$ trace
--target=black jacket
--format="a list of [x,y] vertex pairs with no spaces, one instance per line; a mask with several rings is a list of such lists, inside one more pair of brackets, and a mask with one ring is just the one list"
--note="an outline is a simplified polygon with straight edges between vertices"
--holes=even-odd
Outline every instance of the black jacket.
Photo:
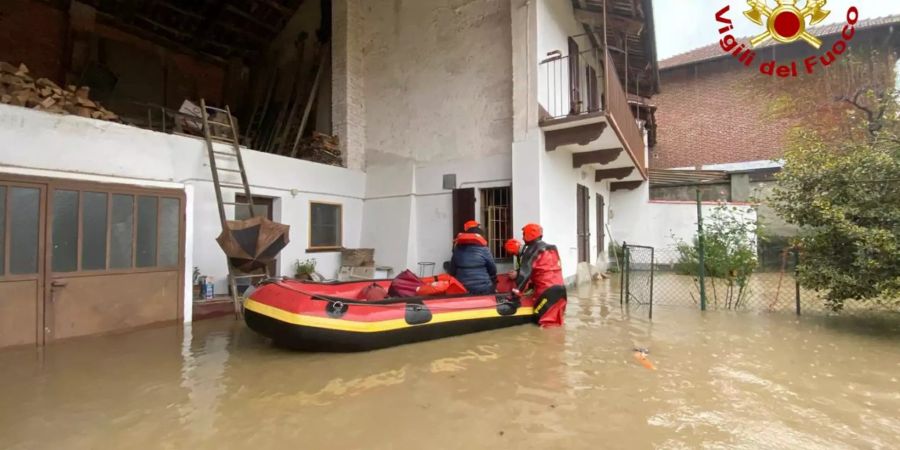
[[489,294],[495,292],[496,275],[497,271],[492,255],[487,247],[479,245],[471,245],[461,244],[454,248],[451,260],[449,273],[460,281],[471,294]]

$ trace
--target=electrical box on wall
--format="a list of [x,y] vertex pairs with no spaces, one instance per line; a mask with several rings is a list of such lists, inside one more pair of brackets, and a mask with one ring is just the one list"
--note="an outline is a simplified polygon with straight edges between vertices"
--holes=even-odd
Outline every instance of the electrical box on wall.
[[456,189],[457,184],[456,183],[456,174],[443,174],[443,189],[451,190]]

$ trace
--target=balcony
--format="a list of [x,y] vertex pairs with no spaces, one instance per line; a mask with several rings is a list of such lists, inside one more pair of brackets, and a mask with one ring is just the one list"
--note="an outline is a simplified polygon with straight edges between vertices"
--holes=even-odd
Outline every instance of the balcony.
[[[540,63],[538,97],[541,108],[540,126],[545,131],[546,151],[566,150],[573,152],[573,166],[578,167],[585,164],[602,164],[604,170],[598,170],[598,180],[605,176],[604,172],[617,179],[646,179],[645,146],[643,132],[639,127],[628,102],[628,97],[617,74],[615,64],[608,52],[602,49],[592,49],[573,55],[551,57]],[[637,171],[625,173],[629,167]]]

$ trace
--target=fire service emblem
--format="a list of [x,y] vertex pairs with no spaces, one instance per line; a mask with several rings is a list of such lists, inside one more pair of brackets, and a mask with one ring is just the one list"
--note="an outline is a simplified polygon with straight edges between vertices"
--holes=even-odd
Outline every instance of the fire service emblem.
[[[771,39],[784,43],[789,43],[802,39],[818,50],[821,46],[823,41],[806,31],[806,19],[810,18],[810,26],[820,23],[830,15],[830,11],[822,10],[828,0],[807,0],[805,7],[801,9],[796,6],[797,0],[778,0],[776,9],[771,9],[765,0],[748,0],[751,9],[744,12],[744,16],[757,25],[766,27],[767,31],[749,40],[754,48]],[[764,23],[763,15],[767,18]]]
[[[798,0],[777,0],[774,7],[766,0],[747,0],[750,9],[744,12],[744,16],[752,23],[765,28],[764,32],[749,39],[749,43],[744,43],[733,36],[734,24],[728,17],[731,5],[726,5],[714,15],[719,27],[718,32],[722,37],[719,42],[721,49],[749,68],[756,66],[761,74],[779,78],[798,77],[801,72],[811,76],[818,68],[825,68],[836,62],[848,49],[848,45],[855,35],[855,26],[859,20],[859,9],[854,6],[849,8],[846,15],[846,20],[837,39],[829,48],[823,48],[823,41],[807,28],[820,23],[830,16],[831,12],[825,9],[828,0],[806,0],[802,8],[797,5]],[[790,44],[802,40],[815,49],[823,52],[806,58],[789,61],[771,59],[757,62],[757,50],[767,44]],[[796,50],[787,54],[797,54]],[[775,51],[770,54],[775,58]]]

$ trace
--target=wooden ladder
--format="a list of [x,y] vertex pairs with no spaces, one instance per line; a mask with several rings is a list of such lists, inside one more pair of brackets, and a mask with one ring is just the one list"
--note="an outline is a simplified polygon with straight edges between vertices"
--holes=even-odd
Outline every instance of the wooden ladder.
[[[252,197],[239,143],[238,131],[228,106],[223,109],[206,106],[205,99],[200,101],[203,131],[206,143],[221,225],[223,232],[229,231],[227,223],[229,219],[226,215],[225,205],[236,207],[247,207],[251,217],[255,216]],[[241,298],[237,289],[237,279],[267,278],[269,273],[257,274],[244,274],[237,270],[226,256],[229,275],[229,284],[236,318],[241,317]],[[223,200],[222,188],[238,190],[243,192],[246,202],[227,202]],[[210,120],[208,110],[224,113],[227,118],[227,122],[219,122]],[[218,158],[223,158],[221,162],[226,162],[225,158],[236,160],[237,168],[220,167]],[[215,136],[211,131],[211,125],[227,131],[230,137],[223,137]],[[222,182],[221,176],[240,174],[240,182]],[[214,143],[231,145],[231,151],[215,150]]]

